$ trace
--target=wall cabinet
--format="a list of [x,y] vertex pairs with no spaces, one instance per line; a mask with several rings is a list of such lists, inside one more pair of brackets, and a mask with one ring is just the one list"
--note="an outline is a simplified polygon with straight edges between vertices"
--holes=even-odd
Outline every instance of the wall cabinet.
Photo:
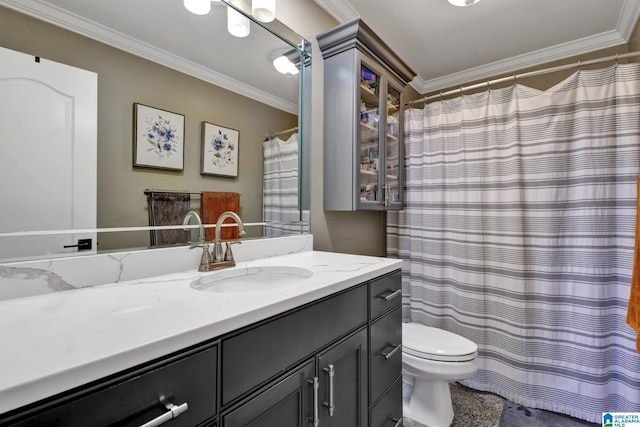
[[403,133],[403,88],[416,75],[362,20],[357,19],[317,36],[324,61],[324,209],[342,211],[403,209],[403,176],[404,166]]
[[[397,390],[401,372],[400,270],[230,333],[189,349],[0,416],[0,426],[78,426],[87,427],[108,425],[152,427],[169,420],[168,426],[229,427],[251,426],[256,427],[367,427],[371,425],[392,426],[401,419],[402,395]],[[172,411],[180,413],[172,421]]]

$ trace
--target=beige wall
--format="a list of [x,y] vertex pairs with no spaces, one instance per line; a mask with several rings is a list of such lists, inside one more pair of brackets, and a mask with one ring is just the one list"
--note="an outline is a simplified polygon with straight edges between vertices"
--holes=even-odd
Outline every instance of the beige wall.
[[[143,226],[148,224],[146,197],[142,191],[147,188],[198,191],[233,191],[241,194],[241,215],[246,222],[259,222],[262,217],[262,142],[265,135],[297,125],[297,117],[181,73],[5,8],[0,7],[0,46],[96,72],[98,76],[98,200],[97,227]],[[180,173],[132,168],[132,126],[134,101],[185,115],[185,148],[184,171]],[[200,128],[202,120],[239,130],[239,177],[235,179],[200,175]],[[116,247],[138,247],[148,245],[148,232],[105,234],[99,236],[100,250]]]
[[314,238],[314,249],[318,250],[381,256],[385,256],[385,213],[364,211],[354,212],[332,212],[323,210],[323,96],[324,78],[322,57],[315,36],[339,24],[312,0],[278,0],[278,18],[284,23],[312,43],[312,72],[311,167],[311,228]]

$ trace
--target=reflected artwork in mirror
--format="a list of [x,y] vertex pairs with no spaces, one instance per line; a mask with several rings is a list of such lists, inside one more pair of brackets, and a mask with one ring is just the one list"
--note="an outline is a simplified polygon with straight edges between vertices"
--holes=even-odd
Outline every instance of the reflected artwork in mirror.
[[[88,71],[97,77],[94,159],[88,158],[84,168],[93,172],[93,182],[86,180],[94,195],[78,197],[68,209],[88,208],[90,220],[79,224],[68,222],[52,225],[46,219],[47,205],[40,203],[41,216],[36,215],[32,225],[0,224],[0,262],[158,247],[151,244],[146,190],[152,189],[190,194],[189,210],[201,211],[201,193],[236,193],[239,198],[239,213],[246,225],[248,239],[309,232],[308,155],[308,111],[310,80],[310,44],[277,20],[267,23],[251,21],[250,35],[242,38],[232,36],[226,31],[227,0],[213,2],[210,14],[199,16],[186,11],[181,0],[171,0],[158,7],[154,0],[127,1],[7,0],[0,5],[0,46],[41,59]],[[184,117],[184,169],[168,170],[134,167],[132,160],[134,123],[130,108],[135,102],[162,110],[180,112]],[[243,138],[239,147],[237,176],[201,174],[202,122],[221,123],[226,128],[237,130]],[[298,170],[291,196],[285,204],[267,199],[274,186],[267,181],[265,155],[270,156],[267,145],[273,138],[296,142],[298,157],[295,162]],[[44,184],[35,194],[25,186],[29,180],[15,175],[16,191],[37,202],[44,192],[56,196],[64,192]],[[273,67],[274,52],[284,53],[301,72],[282,74]],[[52,235],[62,235],[63,244],[55,243],[53,249],[38,247]],[[232,7],[251,19],[250,5],[233,2]],[[29,241],[25,245],[36,249],[21,253],[14,249],[17,240]],[[75,246],[78,240],[92,239],[92,249],[87,251]],[[19,201],[11,204],[11,215],[24,216]],[[291,224],[276,224],[280,220]]]

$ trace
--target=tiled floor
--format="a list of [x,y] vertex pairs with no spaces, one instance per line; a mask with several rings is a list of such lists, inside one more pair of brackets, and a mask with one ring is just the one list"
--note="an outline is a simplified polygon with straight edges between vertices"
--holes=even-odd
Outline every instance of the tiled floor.
[[[500,424],[500,420],[506,400],[499,396],[490,393],[473,390],[456,383],[451,383],[451,389],[454,414],[454,419],[451,427],[521,427],[525,424],[513,425],[513,421]],[[596,426],[596,425],[562,415],[538,410],[531,410],[538,412],[538,417],[534,416],[526,425],[536,426],[571,427]],[[427,427],[412,420],[404,419],[404,427]],[[538,422],[533,422],[533,418],[538,418]]]
[[[496,427],[498,426],[505,400],[501,397],[493,394],[473,390],[456,383],[451,383],[451,389],[454,414],[454,419],[451,427]],[[410,419],[405,419],[404,423],[404,427],[427,427]]]

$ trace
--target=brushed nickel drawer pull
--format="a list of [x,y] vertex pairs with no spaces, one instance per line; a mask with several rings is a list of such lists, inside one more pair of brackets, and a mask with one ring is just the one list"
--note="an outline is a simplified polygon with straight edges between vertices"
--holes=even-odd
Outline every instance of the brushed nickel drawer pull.
[[378,295],[378,298],[381,298],[387,300],[385,301],[390,301],[402,293],[402,289],[399,289],[386,295],[382,294]]
[[159,426],[178,417],[181,414],[188,410],[188,405],[186,402],[180,405],[176,405],[172,403],[166,403],[165,406],[167,408],[167,412],[148,422],[139,427],[154,427]]
[[314,377],[313,380],[308,380],[308,383],[312,385],[313,389],[313,417],[307,417],[308,421],[311,422],[314,427],[319,427],[319,410],[318,403],[319,385],[319,381],[317,377]]
[[329,378],[329,386],[328,384],[329,392],[329,402],[323,402],[323,405],[328,408],[329,416],[333,418],[334,412],[334,380],[335,372],[333,364],[329,364],[327,368],[323,368],[323,371],[327,373]]
[[402,427],[403,418],[401,417],[399,418],[393,418],[392,421],[396,423],[394,426],[395,427]]
[[395,346],[394,347],[389,353],[381,352],[381,355],[385,357],[386,360],[390,359],[402,346],[403,345],[399,344]]

